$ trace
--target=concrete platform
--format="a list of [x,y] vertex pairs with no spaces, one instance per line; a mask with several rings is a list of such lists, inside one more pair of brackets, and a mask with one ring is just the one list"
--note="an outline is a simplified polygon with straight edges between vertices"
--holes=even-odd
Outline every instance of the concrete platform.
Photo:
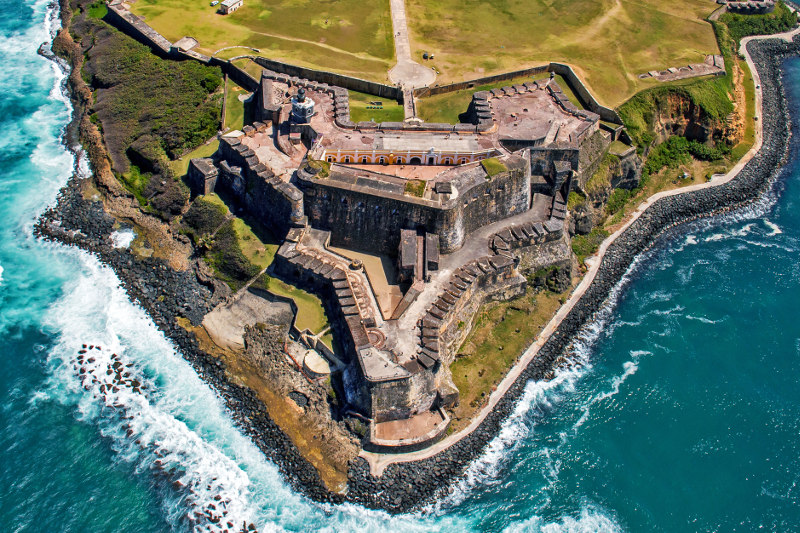
[[370,441],[366,447],[373,451],[399,452],[420,449],[430,445],[443,437],[450,421],[449,416],[441,410],[435,410],[418,414],[406,419],[376,423],[372,423],[370,427]]

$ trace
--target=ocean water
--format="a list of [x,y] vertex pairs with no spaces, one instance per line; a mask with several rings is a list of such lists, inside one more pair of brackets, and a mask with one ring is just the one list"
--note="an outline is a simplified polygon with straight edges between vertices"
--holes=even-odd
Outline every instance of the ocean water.
[[[129,302],[112,272],[81,251],[39,241],[32,236],[32,223],[75,169],[86,173],[86,161],[75,161],[59,140],[71,113],[62,91],[63,71],[35,53],[59,24],[53,6],[44,1],[1,1],[0,42],[4,68],[0,72],[0,280],[0,333],[5,343],[0,358],[0,513],[4,531],[142,532],[216,530],[226,527],[188,518],[209,505],[224,506],[232,523],[253,522],[263,531],[788,531],[800,528],[800,345],[798,253],[800,249],[800,170],[795,157],[773,192],[747,212],[682,228],[637,262],[597,321],[585,329],[572,354],[579,365],[560,371],[551,382],[532,383],[500,434],[448,497],[419,512],[395,517],[351,505],[318,505],[291,491],[275,469],[235,427],[220,400],[197,377],[139,308]],[[107,365],[118,359],[141,385],[141,390],[101,391]],[[795,108],[800,101],[800,60],[786,63],[788,89]],[[93,345],[88,373],[81,374],[77,359],[83,344]],[[117,246],[127,246],[130,234],[115,235]]]

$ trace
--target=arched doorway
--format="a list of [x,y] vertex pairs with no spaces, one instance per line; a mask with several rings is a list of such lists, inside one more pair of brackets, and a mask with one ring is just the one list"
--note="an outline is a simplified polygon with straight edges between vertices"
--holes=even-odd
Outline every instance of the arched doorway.
[[421,163],[421,159],[418,157],[413,157],[409,160],[409,164],[412,165],[420,165]]

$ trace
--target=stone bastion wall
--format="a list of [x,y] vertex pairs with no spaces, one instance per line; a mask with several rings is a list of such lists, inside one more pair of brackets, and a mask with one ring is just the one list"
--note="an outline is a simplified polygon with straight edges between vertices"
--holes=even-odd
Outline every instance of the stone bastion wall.
[[531,203],[530,165],[523,157],[508,156],[502,160],[508,169],[490,178],[480,165],[465,168],[451,182],[458,192],[455,197],[439,202],[380,190],[376,186],[353,184],[348,181],[336,179],[335,166],[328,178],[318,178],[307,166],[297,171],[297,185],[304,195],[304,207],[310,223],[316,228],[331,231],[331,243],[335,245],[394,255],[398,247],[401,229],[425,228],[426,232],[439,234],[441,253],[450,253],[461,247],[468,234],[481,227],[527,210]]

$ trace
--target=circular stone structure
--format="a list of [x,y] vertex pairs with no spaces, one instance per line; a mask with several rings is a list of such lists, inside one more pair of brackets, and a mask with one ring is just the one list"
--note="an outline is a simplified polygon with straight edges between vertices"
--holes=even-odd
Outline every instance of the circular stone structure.
[[314,350],[310,349],[305,352],[303,359],[303,368],[311,377],[318,378],[324,377],[330,375],[331,371],[330,366],[326,360],[318,353]]

